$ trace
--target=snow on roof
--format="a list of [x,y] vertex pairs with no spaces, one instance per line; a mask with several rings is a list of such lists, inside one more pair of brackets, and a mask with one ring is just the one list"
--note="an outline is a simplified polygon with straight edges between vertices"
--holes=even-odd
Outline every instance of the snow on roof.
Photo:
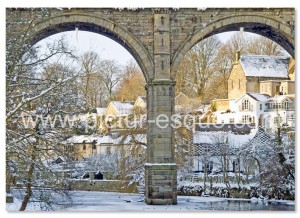
[[97,112],[97,115],[104,115],[106,110],[106,108],[96,108]]
[[196,144],[208,144],[221,143],[221,140],[224,140],[224,143],[229,143],[230,146],[235,147],[239,147],[249,142],[255,135],[257,131],[257,129],[252,129],[250,133],[248,134],[235,134],[232,132],[216,131],[218,132],[202,132],[198,131],[194,132],[193,137],[193,143]]
[[84,140],[87,143],[91,143],[95,140],[97,140],[99,136],[97,137],[98,136],[84,135],[77,135],[73,136],[67,139],[66,142],[69,143],[83,143]]
[[290,61],[289,57],[280,56],[276,56],[254,55],[244,55],[242,56],[241,57],[240,62],[245,74],[245,76],[260,77],[265,77],[284,78],[288,78],[288,70]]
[[104,144],[131,144],[129,143],[133,142],[133,136],[136,142],[137,141],[138,141],[146,144],[147,142],[146,134],[135,134],[132,136],[133,135],[119,135],[115,136],[111,135],[100,136],[90,135],[82,135],[74,136],[66,140],[67,143],[83,143],[84,140],[85,142],[86,143],[91,143],[95,140],[97,145]]
[[256,99],[258,101],[264,102],[268,100],[270,97],[269,95],[257,93],[246,93]]
[[138,98],[139,98],[146,103],[146,97],[144,96],[138,96]]
[[286,99],[291,100],[291,101],[295,99],[294,98],[290,96],[284,95],[279,95],[269,98],[269,102],[272,102],[270,101],[275,102],[281,102]]
[[267,100],[271,97],[270,96],[266,94],[256,93],[246,93],[244,94],[239,98],[234,101],[237,102],[242,99],[243,99],[245,95],[247,95],[254,99],[254,100],[264,102],[269,101]]
[[175,98],[175,99],[181,96],[181,95],[188,99],[190,98],[184,94],[185,93],[179,92]]
[[118,110],[119,114],[130,114],[132,109],[134,105],[134,102],[126,101],[123,102],[119,101],[112,101],[111,103],[114,105],[117,110]]

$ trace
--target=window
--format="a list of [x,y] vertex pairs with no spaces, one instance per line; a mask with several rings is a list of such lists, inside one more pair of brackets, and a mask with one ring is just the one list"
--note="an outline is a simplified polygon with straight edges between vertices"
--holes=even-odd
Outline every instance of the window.
[[289,109],[289,103],[290,102],[286,101],[284,103],[284,109],[287,110]]
[[106,153],[107,155],[111,155],[111,147],[107,147],[106,149]]
[[86,150],[86,144],[84,142],[83,146],[83,150]]
[[93,144],[92,147],[92,149],[96,149],[96,144]]
[[239,89],[241,89],[241,79],[239,79]]
[[234,123],[234,118],[230,118],[229,121],[230,123]]
[[242,118],[242,123],[249,123],[254,122],[254,118],[253,120],[252,117],[249,115],[243,115]]
[[207,172],[211,172],[213,169],[213,162],[211,161],[207,164],[206,165]]
[[250,110],[250,103],[248,99],[245,99],[242,103],[242,110]]
[[260,104],[260,110],[262,110],[262,104]]

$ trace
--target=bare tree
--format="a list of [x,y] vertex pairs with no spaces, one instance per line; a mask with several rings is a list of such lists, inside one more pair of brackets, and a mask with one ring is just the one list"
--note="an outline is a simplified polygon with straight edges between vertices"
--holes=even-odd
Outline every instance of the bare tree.
[[116,62],[115,60],[102,60],[99,67],[100,74],[101,73],[103,84],[105,87],[108,93],[109,97],[109,99],[112,99],[114,88],[116,88],[122,77],[122,73],[120,67]]
[[101,62],[99,55],[96,53],[91,51],[83,54],[80,59],[80,63],[79,63],[83,70],[84,76],[83,76],[81,81],[82,91],[83,91],[86,102],[86,109],[92,108],[101,107],[105,106],[108,102],[109,98],[107,90],[104,83],[102,82],[104,81],[102,73],[100,70]]
[[264,55],[282,55],[283,53],[283,48],[278,44],[274,41],[262,36],[257,36],[259,37],[252,38],[248,44],[247,49],[247,53],[251,54]]
[[[184,84],[191,88],[189,91],[194,93],[198,96],[203,97],[205,91],[208,85],[208,83],[215,71],[215,63],[217,59],[217,50],[221,43],[216,36],[213,36],[201,41],[197,44],[187,53],[182,62],[183,66],[180,66],[178,72],[180,78],[184,77],[186,81]],[[183,83],[182,81],[179,83],[180,87]],[[182,76],[184,74],[187,76]]]

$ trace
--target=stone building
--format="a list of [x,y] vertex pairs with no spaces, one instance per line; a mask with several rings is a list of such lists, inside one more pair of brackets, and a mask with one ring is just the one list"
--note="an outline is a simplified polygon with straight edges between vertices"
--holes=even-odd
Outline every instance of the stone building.
[[265,94],[272,96],[281,95],[286,95],[295,94],[295,81],[289,80],[280,80],[282,81],[274,80],[268,80],[264,81],[261,81],[260,84],[260,93]]
[[133,105],[134,107],[134,102],[128,101],[111,101],[108,106],[105,112],[106,117],[108,115],[110,115],[119,116],[131,114],[132,113]]
[[[244,55],[240,57],[239,53],[237,51],[236,60],[232,67],[230,75],[228,81],[228,99],[236,99],[240,97],[247,92],[258,93],[260,92],[260,82],[268,80],[276,81],[281,80],[290,80],[289,73],[290,57],[276,56],[254,55]],[[280,85],[278,85],[274,82],[274,86],[275,90],[271,93],[278,93],[280,90]]]
[[130,156],[137,157],[144,153],[146,148],[143,144],[146,144],[146,134],[125,134],[118,131],[112,131],[110,134],[102,136],[92,135],[81,135],[73,136],[69,138],[63,143],[65,152],[71,155],[71,159],[78,161],[92,156],[101,155],[109,155],[116,154],[122,157]]

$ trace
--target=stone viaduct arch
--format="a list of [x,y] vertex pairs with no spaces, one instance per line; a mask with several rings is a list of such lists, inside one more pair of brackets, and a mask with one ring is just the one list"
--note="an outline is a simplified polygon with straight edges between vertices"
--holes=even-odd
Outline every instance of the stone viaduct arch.
[[53,17],[48,18],[37,23],[34,27],[31,34],[32,38],[30,39],[30,43],[34,44],[43,39],[51,35],[62,32],[74,30],[77,28],[80,30],[92,32],[100,34],[108,37],[120,44],[129,51],[136,60],[144,73],[145,79],[147,81],[149,77],[152,78],[153,70],[153,63],[152,59],[150,55],[143,45],[134,35],[111,20],[107,20],[96,16],[83,13],[80,14],[76,13],[67,13],[69,14],[64,14]]
[[294,49],[294,39],[292,36],[294,31],[289,25],[283,24],[279,21],[269,17],[254,15],[245,15],[235,15],[219,19],[211,23],[204,28],[197,31],[193,34],[187,37],[174,55],[172,59],[172,65],[171,72],[174,79],[177,68],[185,54],[196,44],[202,40],[213,35],[224,32],[231,31],[239,31],[242,26],[246,32],[250,32],[258,34],[266,37],[281,45],[293,58],[295,54]]
[[[177,9],[163,8],[125,9],[103,8],[48,8],[44,9],[38,8],[17,8],[19,9],[10,8],[6,10],[6,24],[10,27],[7,31],[7,42],[12,38],[18,36],[23,32],[26,25],[30,24],[31,28],[27,35],[27,39],[33,44],[42,39],[55,33],[72,30],[76,27],[82,30],[98,33],[109,37],[124,46],[136,59],[142,70],[146,79],[148,128],[147,133],[147,162],[145,166],[145,200],[147,204],[177,204],[177,168],[175,162],[174,141],[174,129],[170,126],[170,117],[174,112],[175,76],[178,65],[188,50],[198,42],[205,38],[218,33],[237,30],[241,27],[246,31],[253,32],[267,37],[278,43],[294,57],[294,32],[295,22],[294,18],[295,12],[293,8],[218,8],[208,9],[185,8]],[[169,119],[163,123],[166,128],[157,125],[155,121],[159,115],[163,115]],[[38,11],[43,11],[44,16],[35,16]]]

